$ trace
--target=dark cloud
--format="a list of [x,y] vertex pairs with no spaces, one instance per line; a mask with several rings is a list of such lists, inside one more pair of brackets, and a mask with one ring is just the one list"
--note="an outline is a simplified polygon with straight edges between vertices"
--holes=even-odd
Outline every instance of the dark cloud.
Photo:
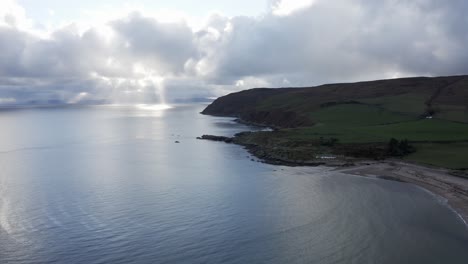
[[466,46],[467,34],[466,1],[457,1],[453,4],[439,1],[380,1],[359,0],[355,1],[318,1],[311,7],[286,16],[268,15],[260,19],[241,17],[230,20],[232,31],[226,35],[224,43],[214,61],[218,65],[213,75],[219,79],[239,79],[248,76],[261,76],[268,79],[281,76],[290,80],[293,84],[316,83],[390,77],[394,75],[407,75],[420,74],[424,75],[457,74],[468,72]]

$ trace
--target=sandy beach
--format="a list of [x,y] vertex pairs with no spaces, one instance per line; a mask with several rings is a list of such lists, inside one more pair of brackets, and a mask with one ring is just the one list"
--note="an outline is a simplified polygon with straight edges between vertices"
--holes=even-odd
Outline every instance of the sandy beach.
[[368,162],[362,162],[357,165],[351,167],[334,169],[335,171],[355,175],[367,177],[375,177],[404,182],[414,184],[432,192],[446,199],[449,206],[453,208],[459,215],[465,223],[468,223],[468,179],[463,178],[451,175],[450,170],[441,168],[435,168],[407,163],[399,161],[387,161],[379,162],[372,161]]
[[447,203],[460,217],[468,227],[468,178],[453,175],[464,172],[449,169],[411,163],[400,160],[392,159],[388,159],[380,161],[370,160],[361,160],[342,157],[334,157],[330,159],[324,158],[309,160],[291,160],[275,154],[271,149],[262,148],[257,145],[239,144],[235,139],[222,137],[221,140],[217,139],[203,138],[217,141],[232,142],[243,146],[254,156],[261,162],[277,165],[292,166],[321,166],[332,167],[334,171],[340,172],[353,175],[378,178],[403,182],[414,184],[428,191],[445,199]]

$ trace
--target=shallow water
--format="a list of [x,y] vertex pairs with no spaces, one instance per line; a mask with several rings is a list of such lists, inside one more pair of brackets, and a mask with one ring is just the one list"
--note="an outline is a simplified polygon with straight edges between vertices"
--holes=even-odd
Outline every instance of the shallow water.
[[236,145],[196,140],[202,134],[230,135],[250,128],[234,123],[231,119],[199,115],[202,104],[168,109],[105,106],[97,107],[28,109],[0,112],[0,263],[468,263],[468,230],[460,219],[433,195],[412,185],[340,174],[324,168],[288,168],[253,162],[246,151]]

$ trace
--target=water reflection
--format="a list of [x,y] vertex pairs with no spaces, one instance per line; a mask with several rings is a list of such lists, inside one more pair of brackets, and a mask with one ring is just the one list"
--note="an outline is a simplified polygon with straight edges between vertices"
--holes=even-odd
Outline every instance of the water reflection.
[[147,110],[157,111],[164,110],[172,108],[170,105],[162,104],[153,105],[149,104],[139,104],[135,106],[140,109]]
[[235,145],[196,140],[202,133],[229,136],[248,129],[227,118],[200,115],[203,106],[179,106],[163,109],[144,109],[134,106],[100,106],[79,108],[13,111],[0,113],[0,150],[14,150],[0,153],[0,263],[302,263],[440,263],[448,260],[452,263],[464,263],[467,258],[468,235],[463,224],[450,210],[426,193],[410,185],[340,175],[323,168],[286,168],[251,162],[246,151]]

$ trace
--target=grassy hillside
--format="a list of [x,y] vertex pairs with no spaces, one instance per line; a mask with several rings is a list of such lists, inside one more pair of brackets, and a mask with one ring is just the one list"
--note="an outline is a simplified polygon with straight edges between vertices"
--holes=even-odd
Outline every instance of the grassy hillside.
[[[346,84],[334,84],[308,88],[254,89],[232,94],[218,99],[204,110],[204,114],[236,116],[249,122],[261,123],[279,128],[277,132],[242,135],[243,142],[264,147],[266,151],[271,151],[289,158],[305,160],[324,154],[331,153],[338,155],[358,155],[365,152],[369,156],[382,154],[390,138],[408,139],[418,151],[404,158],[412,161],[459,169],[468,167],[468,76],[455,76],[453,77],[421,78],[410,78]],[[335,137],[339,142],[331,146],[322,142]]]

